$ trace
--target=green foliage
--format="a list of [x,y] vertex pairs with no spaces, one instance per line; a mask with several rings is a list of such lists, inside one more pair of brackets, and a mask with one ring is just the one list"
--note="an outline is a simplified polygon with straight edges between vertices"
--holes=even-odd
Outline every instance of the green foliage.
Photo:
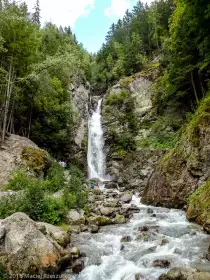
[[40,171],[40,170],[45,168],[47,164],[48,159],[47,158],[48,156],[46,152],[37,148],[29,147],[24,147],[23,151],[22,152],[21,159],[26,162],[27,167],[34,171]]
[[9,279],[9,277],[6,273],[5,269],[1,263],[0,264],[0,280],[4,280]]
[[114,106],[121,107],[124,103],[125,101],[129,96],[130,95],[129,91],[125,90],[123,90],[119,93],[110,93],[108,97],[105,102],[105,105],[110,106]]
[[[51,167],[47,170],[46,177],[42,179],[29,175],[23,170],[19,170],[14,173],[9,183],[6,187],[6,189],[14,190],[19,192],[0,199],[0,218],[4,218],[16,212],[24,212],[29,215],[32,219],[53,224],[60,224],[61,222],[65,222],[65,217],[69,209],[74,208],[82,208],[86,205],[87,199],[87,192],[84,187],[84,177],[82,171],[75,166],[71,166],[70,170],[66,170],[54,162]],[[64,190],[60,197],[52,197],[52,193],[53,193],[59,190]],[[64,172],[68,172],[70,177],[69,181],[65,177]]]
[[[200,214],[203,213],[209,212],[210,210],[210,182],[209,180],[206,184],[199,188],[192,194],[190,196],[188,199],[188,205],[194,206]],[[199,217],[199,214],[198,215]]]
[[160,0],[158,1],[154,1],[149,7],[140,1],[135,5],[132,11],[127,11],[122,20],[120,19],[116,24],[112,24],[106,38],[106,44],[103,44],[95,59],[97,64],[98,65],[94,68],[98,70],[92,73],[94,82],[97,82],[102,89],[104,89],[115,81],[126,75],[128,76],[140,71],[144,68],[144,65],[148,64],[149,57],[156,51],[160,51],[169,35],[169,19],[174,9],[173,0]]

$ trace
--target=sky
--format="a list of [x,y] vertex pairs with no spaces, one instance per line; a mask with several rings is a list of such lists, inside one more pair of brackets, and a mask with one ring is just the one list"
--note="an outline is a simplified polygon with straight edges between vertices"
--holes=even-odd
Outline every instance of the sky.
[[[42,19],[42,23],[47,21],[51,21],[59,26],[71,26],[73,33],[75,33],[78,41],[90,52],[97,52],[100,48],[110,27],[113,22],[117,22],[118,19],[123,17],[124,14],[127,9],[131,9],[136,4],[138,0],[40,0],[41,15]],[[36,0],[25,0],[28,6],[30,11],[32,11],[35,4]],[[142,2],[150,4],[153,0],[142,0]]]

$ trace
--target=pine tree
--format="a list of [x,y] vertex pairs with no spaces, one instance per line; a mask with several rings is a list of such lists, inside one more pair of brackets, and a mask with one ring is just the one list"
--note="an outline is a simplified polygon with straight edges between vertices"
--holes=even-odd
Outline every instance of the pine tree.
[[37,0],[35,5],[34,8],[34,13],[32,15],[32,19],[33,23],[40,25],[41,24],[40,19],[41,19],[40,12],[41,12],[40,8],[40,4],[39,0]]

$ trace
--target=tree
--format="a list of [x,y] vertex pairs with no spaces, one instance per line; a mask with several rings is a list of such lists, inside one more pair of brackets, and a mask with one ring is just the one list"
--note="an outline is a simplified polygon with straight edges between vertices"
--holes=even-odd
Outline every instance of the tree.
[[41,19],[40,12],[41,12],[40,8],[40,4],[39,0],[36,0],[36,3],[34,7],[34,13],[32,15],[32,22],[38,25],[42,24],[41,23]]

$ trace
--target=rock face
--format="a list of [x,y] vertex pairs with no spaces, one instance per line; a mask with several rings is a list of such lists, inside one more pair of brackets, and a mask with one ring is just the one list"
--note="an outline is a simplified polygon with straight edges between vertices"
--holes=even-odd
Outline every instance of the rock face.
[[73,158],[69,159],[74,161],[78,164],[83,167],[85,167],[86,162],[87,142],[87,137],[88,137],[87,133],[88,113],[88,109],[90,90],[90,86],[87,82],[86,84],[82,83],[82,81],[73,81],[69,88],[71,93],[71,98],[74,105],[75,111],[77,115],[77,118],[76,125],[74,133],[75,137],[74,142],[71,148],[73,149]]
[[[188,125],[178,146],[168,152],[161,160],[156,170],[149,179],[147,186],[143,194],[143,201],[147,203],[162,206],[177,208],[181,208],[186,205],[186,200],[189,196],[192,193],[209,180],[210,176],[210,133],[209,118],[205,112],[199,110],[203,110],[204,104],[200,108],[199,107],[193,119]],[[206,110],[208,111],[209,106],[206,106]]]
[[143,191],[149,178],[163,152],[159,150],[144,148],[138,149],[137,142],[148,135],[151,130],[143,128],[146,124],[151,123],[156,119],[156,114],[154,110],[152,98],[153,97],[152,82],[155,78],[157,73],[154,70],[146,74],[141,72],[132,77],[128,77],[121,80],[118,84],[111,88],[105,96],[103,104],[103,115],[105,134],[105,145],[107,156],[107,171],[118,185],[127,189],[135,189]]
[[16,135],[11,135],[6,141],[3,146],[0,150],[0,190],[3,185],[7,184],[11,173],[14,169],[21,165],[21,155],[25,147],[32,147],[37,148],[36,144],[27,138]]
[[[3,233],[0,242],[0,261],[8,274],[18,274],[28,273],[33,274],[40,273],[56,273],[64,262],[70,262],[70,254],[60,246],[55,239],[60,239],[59,234],[44,224],[37,224],[24,213],[16,213],[0,222],[0,228]],[[54,234],[47,234],[50,230]]]

